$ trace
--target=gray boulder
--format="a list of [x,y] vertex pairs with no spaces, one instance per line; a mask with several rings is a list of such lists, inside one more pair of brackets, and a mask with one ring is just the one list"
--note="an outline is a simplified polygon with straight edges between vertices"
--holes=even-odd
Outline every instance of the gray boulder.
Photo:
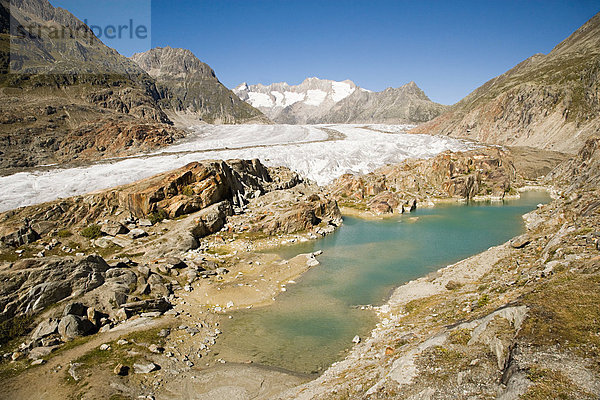
[[101,225],[101,232],[106,234],[107,235],[111,236],[115,236],[119,234],[125,234],[129,232],[129,229],[122,224],[118,222],[114,221],[109,221]]
[[107,264],[100,256],[91,255],[84,258],[76,257],[48,257],[41,259],[26,259],[16,262],[11,268],[0,271],[0,314],[0,322],[18,315],[29,313],[36,313],[68,297],[79,296],[96,288],[104,283],[104,272],[109,268]]
[[38,325],[34,330],[32,334],[32,339],[37,340],[53,334],[58,332],[59,320],[51,318],[45,320],[38,324]]
[[90,321],[81,317],[73,315],[67,315],[62,317],[58,325],[58,332],[64,340],[69,340],[80,336],[84,336],[89,334],[93,332],[95,328],[94,324]]

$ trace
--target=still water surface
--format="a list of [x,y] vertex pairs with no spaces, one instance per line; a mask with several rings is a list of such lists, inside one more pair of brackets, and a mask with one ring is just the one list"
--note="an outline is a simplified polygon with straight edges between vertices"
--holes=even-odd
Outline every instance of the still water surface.
[[343,226],[333,234],[322,239],[283,248],[278,252],[285,258],[321,249],[325,252],[317,258],[322,264],[310,270],[294,283],[287,285],[288,291],[279,296],[274,304],[260,309],[236,312],[223,326],[224,334],[215,349],[225,360],[241,362],[249,360],[259,363],[305,373],[319,372],[343,356],[351,346],[354,335],[367,336],[377,320],[372,312],[358,309],[354,306],[368,304],[379,305],[385,302],[394,287],[502,243],[524,231],[522,215],[534,209],[538,203],[547,203],[550,197],[544,192],[525,192],[520,199],[501,202],[481,202],[459,205],[454,204],[440,205],[430,209],[419,209],[412,213],[390,219],[374,221],[345,217]]

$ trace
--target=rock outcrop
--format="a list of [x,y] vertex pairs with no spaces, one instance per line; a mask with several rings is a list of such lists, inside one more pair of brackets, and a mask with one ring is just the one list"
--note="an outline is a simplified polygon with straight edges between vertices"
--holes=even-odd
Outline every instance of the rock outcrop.
[[487,196],[501,199],[507,194],[515,194],[515,186],[520,182],[509,151],[496,148],[481,148],[483,149],[457,153],[445,152],[430,159],[418,160],[407,160],[399,164],[382,167],[369,174],[356,176],[348,173],[337,179],[328,189],[332,196],[338,200],[342,206],[368,210],[375,214],[400,213],[414,210],[418,203],[431,203],[434,199],[457,198],[468,200],[482,196]]
[[2,311],[0,317],[2,322],[15,316],[29,313],[34,314],[66,298],[80,296],[102,285],[105,280],[104,274],[109,268],[108,264],[99,256],[88,256],[79,258],[67,257],[49,257],[41,259],[27,259],[18,261],[11,266],[0,271],[0,307]]
[[411,132],[448,135],[499,144],[527,146],[573,153],[577,152],[588,137],[595,134],[600,127],[600,97],[598,89],[600,85],[600,14],[597,14],[570,36],[558,45],[548,55],[536,54],[505,73],[489,81],[450,108],[447,112],[435,119],[416,128]]
[[[209,161],[195,162],[176,170],[154,176],[134,183],[95,193],[13,210],[0,214],[0,242],[13,247],[37,240],[41,237],[57,233],[60,229],[83,228],[100,220],[102,224],[98,228],[98,234],[105,233],[118,235],[124,230],[118,226],[127,220],[126,215],[134,220],[143,219],[149,216],[156,221],[166,218],[174,218],[193,213],[221,202],[228,202],[231,210],[244,208],[248,201],[269,192],[289,189],[299,184],[301,180],[297,174],[286,168],[267,168],[257,159],[249,160]],[[115,213],[122,213],[121,221],[114,220]],[[107,231],[109,226],[117,227],[119,231],[102,232]],[[230,212],[221,207],[223,219]],[[211,227],[207,232],[218,228],[210,223]]]

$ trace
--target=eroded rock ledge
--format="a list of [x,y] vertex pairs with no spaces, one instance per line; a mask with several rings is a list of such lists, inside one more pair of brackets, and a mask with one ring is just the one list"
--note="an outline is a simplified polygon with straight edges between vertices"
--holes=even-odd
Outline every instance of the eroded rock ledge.
[[502,199],[508,196],[517,194],[516,188],[522,185],[524,180],[517,172],[513,162],[513,155],[509,150],[495,147],[483,147],[476,150],[455,153],[448,151],[429,159],[407,160],[399,164],[382,167],[369,174],[359,176],[348,174],[342,176],[329,186],[329,190],[342,207],[352,210],[365,211],[373,215],[380,215],[409,212],[420,206],[431,206],[436,201],[444,199],[467,200],[482,198]]

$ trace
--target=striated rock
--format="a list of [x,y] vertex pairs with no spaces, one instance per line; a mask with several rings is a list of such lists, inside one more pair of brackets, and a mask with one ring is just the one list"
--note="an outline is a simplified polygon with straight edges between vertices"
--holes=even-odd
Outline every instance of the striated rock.
[[91,255],[84,258],[62,257],[47,257],[40,259],[26,259],[16,262],[11,269],[0,271],[0,307],[3,311],[0,318],[4,320],[23,313],[36,313],[57,302],[67,297],[81,295],[96,288],[104,283],[103,273],[110,267],[100,256]]
[[524,234],[510,240],[509,244],[510,243],[511,247],[519,249],[524,247],[529,244],[531,240],[528,234]]
[[129,229],[119,222],[113,221],[109,221],[101,225],[101,232],[106,234],[107,235],[111,236],[115,236],[119,234],[125,234],[129,232]]
[[95,328],[94,324],[90,321],[81,317],[73,315],[67,315],[62,317],[58,325],[58,332],[64,340],[68,340],[73,339],[79,336],[84,336],[89,334],[93,332]]

